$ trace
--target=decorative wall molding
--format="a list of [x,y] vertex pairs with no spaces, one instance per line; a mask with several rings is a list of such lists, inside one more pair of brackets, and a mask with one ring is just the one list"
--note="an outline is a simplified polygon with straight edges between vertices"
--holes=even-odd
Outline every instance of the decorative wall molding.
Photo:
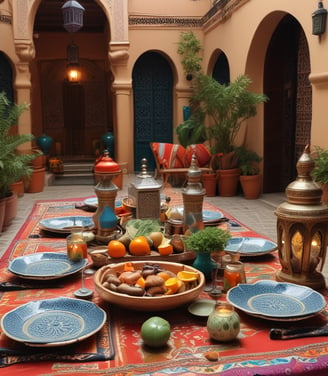
[[231,16],[234,11],[239,7],[240,7],[250,0],[220,0],[215,2],[209,11],[202,17],[186,17],[164,16],[133,15],[129,15],[129,25],[132,26],[142,25],[143,26],[147,25],[154,26],[187,27],[201,27],[208,23],[212,23],[218,20],[223,20]]

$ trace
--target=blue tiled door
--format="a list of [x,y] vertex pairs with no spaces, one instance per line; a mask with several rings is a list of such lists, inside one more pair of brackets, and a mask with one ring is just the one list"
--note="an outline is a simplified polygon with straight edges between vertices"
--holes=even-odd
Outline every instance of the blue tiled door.
[[171,67],[168,62],[163,56],[156,52],[148,52],[140,56],[135,65],[133,72],[134,117],[134,171],[140,171],[141,159],[146,158],[148,162],[148,170],[152,172],[155,168],[155,162],[149,146],[149,142],[172,142],[173,134],[173,125],[172,120],[173,116],[172,105],[172,94],[173,80]]

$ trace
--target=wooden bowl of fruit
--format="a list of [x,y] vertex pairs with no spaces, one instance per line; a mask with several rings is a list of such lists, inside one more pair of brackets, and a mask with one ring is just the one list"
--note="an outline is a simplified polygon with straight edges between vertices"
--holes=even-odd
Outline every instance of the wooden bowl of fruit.
[[116,305],[129,309],[147,311],[159,311],[172,309],[185,304],[189,303],[198,297],[203,288],[205,281],[204,275],[199,271],[191,266],[178,263],[159,261],[154,262],[142,261],[135,261],[106,265],[97,270],[94,276],[95,289],[102,299]]

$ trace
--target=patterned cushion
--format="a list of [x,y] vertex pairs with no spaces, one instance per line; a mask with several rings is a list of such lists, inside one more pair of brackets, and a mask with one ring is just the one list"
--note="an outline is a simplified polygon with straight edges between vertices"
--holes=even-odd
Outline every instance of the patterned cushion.
[[178,144],[164,143],[158,143],[150,143],[153,152],[157,159],[160,164],[161,168],[178,168],[185,167],[185,155],[186,149],[182,146]]
[[198,166],[201,167],[207,166],[210,160],[211,156],[210,150],[209,149],[206,145],[202,144],[195,144],[193,145],[189,145],[186,149],[186,161],[185,163],[187,167],[190,166],[191,160],[194,152],[198,161]]

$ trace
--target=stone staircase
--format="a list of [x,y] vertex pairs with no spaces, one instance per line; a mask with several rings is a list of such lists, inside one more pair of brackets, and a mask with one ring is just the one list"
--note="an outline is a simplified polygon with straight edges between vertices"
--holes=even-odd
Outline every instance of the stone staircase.
[[52,179],[49,179],[48,185],[54,185],[58,186],[63,185],[95,185],[94,174],[93,175],[94,160],[83,160],[79,161],[74,160],[74,161],[63,161],[64,167],[64,174],[53,174]]

